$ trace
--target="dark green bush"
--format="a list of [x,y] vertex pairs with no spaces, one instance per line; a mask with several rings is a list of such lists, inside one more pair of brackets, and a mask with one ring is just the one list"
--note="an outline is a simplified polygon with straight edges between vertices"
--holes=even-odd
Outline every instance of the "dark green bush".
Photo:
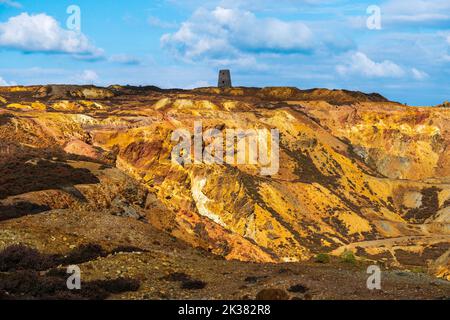
[[356,264],[357,262],[356,258],[353,252],[347,250],[342,253],[340,257],[343,262],[351,264]]
[[319,253],[321,254],[316,255],[315,260],[315,262],[320,263],[329,263],[330,261],[330,257],[329,255],[324,253]]

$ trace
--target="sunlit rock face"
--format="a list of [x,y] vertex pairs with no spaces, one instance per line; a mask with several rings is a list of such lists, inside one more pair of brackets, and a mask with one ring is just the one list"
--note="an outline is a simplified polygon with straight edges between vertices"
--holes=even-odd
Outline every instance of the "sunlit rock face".
[[306,106],[307,112],[312,116],[319,118],[321,123],[327,127],[335,136],[348,140],[352,145],[353,149],[363,161],[387,177],[395,179],[420,180],[437,178],[444,179],[450,177],[450,151],[447,146],[450,138],[450,129],[448,122],[450,110],[445,108],[414,108],[384,104],[374,105],[365,103],[352,106],[347,106],[331,110],[326,106]]
[[[369,95],[346,91],[312,90],[304,91],[294,88],[232,88],[228,89],[204,88],[187,91],[113,86],[109,88],[63,86],[37,87],[0,88],[1,177],[0,205],[12,212],[8,219],[59,209],[76,210],[103,210],[115,215],[135,218],[188,243],[229,259],[258,262],[286,262],[306,260],[322,252],[337,254],[352,249],[358,256],[395,265],[427,266],[441,277],[448,277],[448,255],[450,239],[450,108],[413,108],[390,102],[376,94]],[[279,171],[271,175],[261,175],[261,164],[236,165],[197,163],[180,165],[173,162],[171,153],[176,144],[171,138],[176,129],[185,129],[194,134],[195,121],[202,121],[202,130],[216,129],[225,134],[228,129],[279,129]],[[12,209],[25,202],[30,204],[30,209],[21,210]]]

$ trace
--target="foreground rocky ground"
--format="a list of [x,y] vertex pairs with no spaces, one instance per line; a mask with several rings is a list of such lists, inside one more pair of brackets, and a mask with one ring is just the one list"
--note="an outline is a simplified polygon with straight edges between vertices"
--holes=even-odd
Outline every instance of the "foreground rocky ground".
[[[223,91],[207,88],[188,91],[114,86],[107,88],[60,86],[0,88],[0,250],[1,292],[3,298],[75,298],[65,292],[64,265],[79,264],[89,289],[84,298],[171,299],[254,299],[262,289],[282,289],[281,298],[322,299],[441,299],[449,297],[450,211],[450,110],[446,108],[411,108],[388,101],[381,96],[342,91],[315,90],[305,91],[288,88],[249,89],[239,88]],[[278,128],[281,133],[279,173],[261,177],[259,165],[234,166],[201,164],[178,166],[171,162],[171,134],[177,127],[192,130],[195,120],[203,120],[203,130],[214,128],[223,131],[232,128]],[[366,289],[367,267],[370,263],[383,267],[381,292]]]

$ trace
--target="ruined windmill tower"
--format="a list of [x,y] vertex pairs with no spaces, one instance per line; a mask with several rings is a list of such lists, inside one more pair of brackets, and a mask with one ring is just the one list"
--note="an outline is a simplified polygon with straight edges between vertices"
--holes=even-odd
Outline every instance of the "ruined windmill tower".
[[230,70],[220,70],[219,72],[218,87],[221,88],[230,88],[232,87],[231,76]]

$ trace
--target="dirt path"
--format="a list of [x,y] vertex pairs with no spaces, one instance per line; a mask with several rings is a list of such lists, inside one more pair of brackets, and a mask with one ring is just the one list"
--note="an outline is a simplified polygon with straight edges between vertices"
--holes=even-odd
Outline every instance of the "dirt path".
[[396,246],[410,246],[412,242],[419,243],[422,245],[429,245],[444,242],[448,242],[450,247],[450,235],[434,235],[432,236],[409,236],[393,238],[374,240],[358,242],[351,243],[347,245],[342,246],[332,251],[331,254],[335,255],[339,255],[348,250],[353,250],[357,248],[357,247],[362,248],[385,247],[391,249]]

